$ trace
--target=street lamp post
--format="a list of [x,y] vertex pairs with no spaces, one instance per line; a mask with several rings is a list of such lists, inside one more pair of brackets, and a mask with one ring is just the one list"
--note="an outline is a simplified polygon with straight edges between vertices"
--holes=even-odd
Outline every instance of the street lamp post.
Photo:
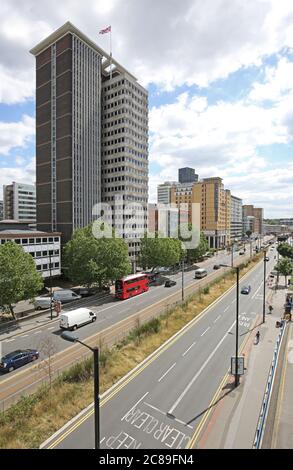
[[232,242],[231,249],[231,266],[233,267],[234,260],[233,259],[234,244]]
[[[238,351],[239,323],[239,275],[240,269],[237,265],[234,269],[236,270],[236,336],[235,357],[236,361],[235,368],[235,382],[234,380],[235,389],[239,384],[238,363]],[[232,267],[233,269],[233,266],[225,265],[226,264],[222,264],[219,266],[228,267]]]
[[266,290],[266,262],[267,264],[266,255],[267,253],[265,249],[264,252],[264,260],[263,258],[264,266],[264,271],[263,288],[263,323],[265,323],[265,308]]
[[52,268],[51,255],[49,250],[49,263],[50,281],[50,318],[52,321],[53,317],[53,313],[52,298]]
[[184,300],[184,257],[182,260],[182,303]]
[[94,431],[95,449],[100,449],[100,408],[99,385],[99,348],[97,347],[92,348],[86,344],[79,340],[78,336],[74,336],[67,332],[62,332],[61,337],[65,340],[71,342],[77,342],[89,349],[93,352],[94,358]]

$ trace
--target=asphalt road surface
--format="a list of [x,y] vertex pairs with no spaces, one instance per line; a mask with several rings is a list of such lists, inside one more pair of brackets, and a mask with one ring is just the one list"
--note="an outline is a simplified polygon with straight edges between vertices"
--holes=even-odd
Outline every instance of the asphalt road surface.
[[[157,351],[147,360],[103,396],[101,403],[101,447],[107,449],[141,448],[146,449],[182,449],[188,447],[191,439],[195,437],[202,420],[230,366],[231,357],[235,355],[235,342],[236,304],[235,288],[232,288],[198,318]],[[239,327],[239,348],[244,341],[257,315],[262,312],[263,270],[263,262],[249,272],[240,283],[240,287],[250,284],[252,289],[249,295],[240,294]],[[93,411],[91,409],[45,446],[51,448],[94,448]],[[273,269],[275,262],[272,250],[267,267],[267,272]],[[153,288],[154,293],[159,292]]]

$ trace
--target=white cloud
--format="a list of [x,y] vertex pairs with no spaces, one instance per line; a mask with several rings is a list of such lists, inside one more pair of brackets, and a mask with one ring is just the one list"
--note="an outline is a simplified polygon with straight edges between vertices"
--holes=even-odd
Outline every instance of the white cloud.
[[23,115],[22,120],[18,122],[0,122],[0,159],[2,155],[8,155],[11,150],[18,147],[24,147],[32,138],[35,134],[35,119],[27,115]]

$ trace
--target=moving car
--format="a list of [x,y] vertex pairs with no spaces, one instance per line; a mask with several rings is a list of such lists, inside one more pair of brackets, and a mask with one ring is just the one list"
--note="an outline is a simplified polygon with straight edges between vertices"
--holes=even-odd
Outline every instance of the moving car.
[[27,349],[25,350],[17,350],[10,353],[3,357],[2,358],[0,364],[0,371],[5,372],[11,372],[15,369],[33,361],[37,360],[39,357],[39,352],[34,349]]
[[75,330],[79,327],[92,322],[96,321],[96,314],[89,309],[85,308],[78,308],[80,309],[73,310],[62,314],[60,318],[60,328],[64,329]]
[[220,269],[221,266],[217,264],[216,263],[213,267],[214,270]]
[[202,278],[206,276],[207,276],[207,271],[205,269],[201,268],[196,270],[195,269],[195,274],[194,278],[197,279]]
[[247,286],[242,287],[241,292],[241,294],[249,294],[251,290],[251,286],[249,285]]
[[81,295],[76,294],[76,293],[69,289],[61,289],[63,290],[55,291],[53,295],[53,300],[56,301],[60,301],[63,303],[61,304],[67,303],[72,301],[81,299]]
[[71,289],[74,293],[82,297],[86,297],[90,296],[94,294],[94,290],[90,288],[84,287],[76,287]]
[[171,287],[176,285],[177,284],[176,281],[171,280],[167,280],[165,283],[165,287]]

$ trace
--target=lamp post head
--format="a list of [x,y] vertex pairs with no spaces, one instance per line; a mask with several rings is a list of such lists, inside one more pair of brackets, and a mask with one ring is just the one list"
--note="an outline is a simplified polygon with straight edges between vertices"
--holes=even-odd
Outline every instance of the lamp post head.
[[68,332],[63,332],[61,335],[62,339],[63,339],[70,342],[74,342],[78,341],[78,337],[73,335]]

